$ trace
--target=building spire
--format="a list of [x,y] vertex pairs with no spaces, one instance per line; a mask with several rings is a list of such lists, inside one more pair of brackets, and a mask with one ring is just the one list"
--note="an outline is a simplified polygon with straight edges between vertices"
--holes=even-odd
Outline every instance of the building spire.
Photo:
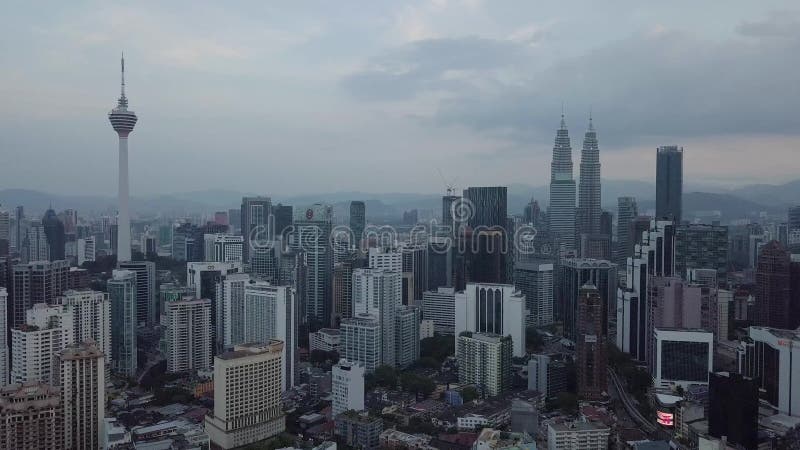
[[592,118],[592,107],[590,107],[589,116],[589,124],[588,131],[594,131],[593,123]]
[[566,129],[565,114],[565,106],[563,100],[562,103],[562,110],[561,115],[560,128],[562,129]]
[[127,108],[128,102],[125,93],[125,80],[124,73],[125,75],[124,56],[124,51],[121,56],[121,93],[120,97],[118,101],[118,105],[121,109],[122,107]]

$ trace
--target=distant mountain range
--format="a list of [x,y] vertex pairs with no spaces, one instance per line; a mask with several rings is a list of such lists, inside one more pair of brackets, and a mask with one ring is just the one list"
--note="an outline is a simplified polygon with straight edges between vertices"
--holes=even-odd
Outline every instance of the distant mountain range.
[[[684,210],[687,217],[717,217],[721,220],[757,216],[762,212],[773,214],[785,214],[787,206],[800,203],[800,179],[777,185],[760,184],[728,189],[701,187],[702,191],[687,185],[684,195]],[[362,200],[366,202],[368,216],[375,221],[393,221],[398,219],[404,210],[419,209],[421,218],[438,216],[441,206],[441,194],[389,193],[372,193],[354,191],[280,197],[273,197],[273,202],[301,206],[319,202],[331,203],[338,218],[348,217],[348,205],[351,200]],[[131,198],[131,207],[135,215],[148,217],[166,215],[170,217],[183,216],[209,215],[216,211],[239,207],[243,196],[257,194],[219,189]],[[116,210],[116,198],[112,196],[99,196],[56,194],[20,189],[2,189],[0,193],[0,205],[7,210],[23,204],[32,216],[43,212],[51,205],[57,210],[72,208],[84,214],[113,214]],[[616,214],[616,200],[620,195],[637,197],[640,213],[646,213],[654,208],[655,185],[644,181],[618,180],[602,180],[604,208]],[[521,213],[526,203],[533,198],[545,209],[548,202],[548,187],[512,183],[508,188],[508,209],[510,213]]]

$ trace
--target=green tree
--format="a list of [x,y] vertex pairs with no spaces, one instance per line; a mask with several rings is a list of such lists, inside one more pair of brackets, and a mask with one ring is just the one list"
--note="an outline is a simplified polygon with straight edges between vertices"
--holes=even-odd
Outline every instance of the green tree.
[[461,395],[464,402],[467,403],[472,401],[478,398],[479,393],[475,387],[471,386],[467,386],[461,390]]
[[420,351],[421,357],[430,357],[436,359],[441,364],[446,358],[455,354],[455,341],[452,336],[440,335],[437,334],[433,337],[423,339],[420,343]]
[[528,327],[526,330],[526,348],[529,353],[533,353],[541,350],[544,344],[544,340],[542,335],[533,327]]
[[400,375],[400,383],[403,390],[419,395],[428,396],[435,390],[435,383],[431,378],[420,376],[411,372],[405,372]]
[[374,380],[375,385],[385,387],[390,389],[394,389],[397,385],[398,377],[396,370],[392,367],[387,365],[383,365],[378,367],[377,367],[372,375]]
[[578,409],[578,399],[577,395],[571,392],[560,392],[557,397],[557,404],[559,409],[565,414],[575,414]]

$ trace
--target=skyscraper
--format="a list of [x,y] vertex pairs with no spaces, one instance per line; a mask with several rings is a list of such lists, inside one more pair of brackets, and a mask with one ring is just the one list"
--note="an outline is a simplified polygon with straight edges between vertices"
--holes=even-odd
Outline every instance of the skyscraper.
[[496,227],[505,228],[507,215],[507,187],[501,186],[493,187],[469,187],[463,191],[463,198],[471,203],[472,210],[468,217],[463,217],[468,221],[468,225],[474,229],[481,227],[491,228]]
[[212,363],[211,299],[206,299],[184,298],[184,299],[172,301],[165,305],[166,311],[166,348],[167,371],[171,373],[194,372],[201,370],[208,370]]
[[298,341],[297,306],[296,292],[291,286],[274,286],[264,282],[251,282],[244,285],[244,342],[267,342],[274,339],[284,342],[283,353],[283,369],[282,390],[288,390],[294,386]]
[[90,290],[68,290],[64,292],[64,296],[59,298],[59,303],[68,308],[72,312],[74,329],[74,343],[93,341],[99,350],[104,353],[105,364],[110,367],[112,350],[111,345],[111,304],[108,294]]
[[0,436],[2,436],[2,446],[8,449],[43,449],[58,450],[64,448],[64,411],[61,392],[58,388],[39,382],[34,382],[21,385],[9,385],[0,390]]
[[728,258],[729,247],[728,236],[728,227],[715,224],[685,224],[676,227],[675,242],[675,264],[676,274],[687,277],[687,270],[694,269],[716,269],[718,282],[724,286],[727,282]]
[[25,323],[26,311],[35,304],[40,303],[53,304],[56,298],[61,295],[67,289],[68,283],[69,263],[65,261],[38,261],[25,264],[18,264],[13,266],[12,277],[13,288],[9,306],[11,321],[9,327],[15,327]]
[[456,338],[456,355],[459,371],[459,382],[463,384],[472,384],[481,389],[485,397],[495,397],[511,387],[512,377],[512,346],[511,337],[488,333],[475,333],[468,331],[464,331]]
[[295,251],[303,251],[307,265],[305,281],[306,297],[305,312],[310,331],[316,331],[329,325],[331,320],[332,302],[332,294],[331,275],[333,267],[333,252],[330,240],[332,225],[332,207],[324,204],[315,204],[305,208],[299,208],[295,210],[294,221],[295,230],[290,243],[291,248]]
[[399,368],[407,368],[419,359],[420,355],[420,321],[421,319],[419,306],[407,305],[398,308],[395,314],[395,366]]
[[129,208],[128,155],[128,136],[132,132],[137,121],[137,117],[134,112],[128,110],[128,101],[125,94],[124,61],[124,56],[121,60],[121,93],[117,106],[109,114],[109,119],[114,130],[119,134],[119,149],[118,202],[119,209],[118,213],[117,262],[131,261],[131,237]]
[[114,270],[112,279],[107,282],[107,288],[111,302],[111,310],[112,332],[111,336],[112,348],[112,370],[117,373],[131,377],[135,376],[138,368],[136,331],[137,319],[137,273],[129,270]]
[[740,445],[744,448],[757,448],[759,408],[758,395],[758,386],[755,380],[743,376],[739,374],[724,372],[719,372],[710,374],[709,387],[709,402],[708,431],[710,435],[719,438],[726,437],[728,442]]
[[591,284],[586,284],[581,287],[578,300],[577,336],[576,340],[578,395],[585,399],[596,400],[601,399],[608,389],[607,382],[607,354],[606,331],[603,327],[604,307],[598,288]]
[[365,216],[365,203],[362,201],[352,201],[350,204],[350,227],[353,237],[352,245],[359,247],[360,243],[364,236],[363,235],[366,221]]
[[514,283],[515,287],[521,291],[525,298],[527,311],[526,326],[541,326],[553,324],[553,287],[554,264],[547,262],[527,262],[519,261],[515,264]]
[[156,293],[156,272],[155,263],[151,261],[128,261],[118,263],[119,269],[132,271],[136,273],[136,281],[137,287],[136,291],[137,299],[137,324],[154,324],[158,322],[159,308],[156,302],[157,298]]
[[357,314],[353,317],[348,319],[344,319],[341,324],[341,336],[342,356],[349,361],[362,363],[367,373],[372,373],[378,366],[382,365],[381,355],[382,333],[377,317],[370,314]]
[[632,255],[632,241],[633,237],[632,235],[631,224],[638,215],[638,207],[635,197],[618,197],[618,203],[617,226],[617,242],[614,261],[620,266],[624,266],[628,257]]
[[65,260],[65,228],[63,223],[58,217],[52,208],[47,210],[42,219],[42,224],[46,238],[49,251],[49,261]]
[[576,188],[573,176],[573,165],[570,140],[563,113],[562,115],[560,125],[556,135],[551,165],[550,200],[548,212],[550,232],[565,249],[570,250],[575,248]]
[[400,272],[382,269],[355,269],[353,273],[353,308],[354,314],[370,314],[377,318],[382,333],[381,338],[381,362],[386,365],[394,366],[396,361],[395,354],[395,345],[396,310],[402,305],[401,294],[398,290],[399,286]]
[[601,315],[601,322],[604,333],[608,331],[608,310],[615,311],[617,271],[616,265],[606,260],[602,260],[579,258],[564,259],[559,266],[559,272],[556,277],[558,284],[555,290],[555,309],[556,317],[564,322],[564,335],[571,339],[577,339],[577,318],[579,306],[578,301],[582,286],[589,283],[598,289],[602,304]]
[[73,449],[89,449],[100,448],[104,439],[105,411],[105,372],[104,352],[90,341],[66,347],[61,353],[55,355],[58,372],[57,383],[61,390],[64,412],[64,448]]
[[58,373],[54,366],[58,362],[53,359],[67,346],[74,343],[74,330],[72,313],[60,305],[50,306],[41,303],[33,306],[26,314],[26,324],[22,325],[11,330],[12,347],[12,359],[11,382],[19,384],[38,381],[54,384]]
[[790,255],[777,241],[771,241],[762,247],[758,257],[756,272],[756,288],[755,297],[757,313],[756,323],[761,326],[784,329],[794,329],[798,324],[790,323],[793,316],[791,308],[792,304],[790,277]]
[[464,291],[455,294],[455,340],[464,331],[493,334],[512,337],[513,342],[513,357],[523,357],[526,351],[525,332],[525,298],[513,285],[468,283]]
[[664,219],[673,220],[676,224],[680,224],[682,217],[683,157],[683,148],[675,146],[662,146],[657,149],[656,198],[656,219]]
[[451,195],[452,191],[448,191],[448,195],[442,196],[442,223],[441,221],[443,227],[449,227],[451,234],[460,224],[458,223],[454,223],[454,217],[453,206],[457,201],[460,197],[453,195]]
[[585,134],[581,155],[579,194],[578,200],[579,232],[583,234],[600,234],[601,198],[601,168],[597,138],[590,114],[588,129]]
[[237,345],[232,351],[216,356],[214,360],[214,411],[205,417],[205,430],[212,442],[223,449],[242,447],[274,436],[285,430],[285,418],[281,404],[281,357],[284,343],[277,340],[271,340],[267,342]]
[[241,234],[244,239],[242,255],[244,262],[249,263],[251,259],[251,254],[260,243],[270,242],[275,232],[268,227],[275,225],[269,223],[272,209],[270,197],[258,197],[243,197],[241,207]]
[[[0,388],[8,384],[9,376],[9,357],[7,337],[4,336],[5,339],[0,340]],[[0,287],[0,330],[8,330],[7,321],[8,294],[5,287]]]

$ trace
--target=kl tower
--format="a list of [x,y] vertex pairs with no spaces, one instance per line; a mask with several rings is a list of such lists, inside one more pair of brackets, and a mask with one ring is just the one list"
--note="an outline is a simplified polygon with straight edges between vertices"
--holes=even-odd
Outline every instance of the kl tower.
[[109,114],[109,119],[114,130],[118,133],[119,141],[118,209],[117,252],[117,263],[131,261],[131,231],[129,209],[128,155],[128,136],[132,132],[137,121],[137,117],[134,112],[128,110],[128,101],[125,95],[124,60],[124,54],[121,60],[121,94],[116,107]]

